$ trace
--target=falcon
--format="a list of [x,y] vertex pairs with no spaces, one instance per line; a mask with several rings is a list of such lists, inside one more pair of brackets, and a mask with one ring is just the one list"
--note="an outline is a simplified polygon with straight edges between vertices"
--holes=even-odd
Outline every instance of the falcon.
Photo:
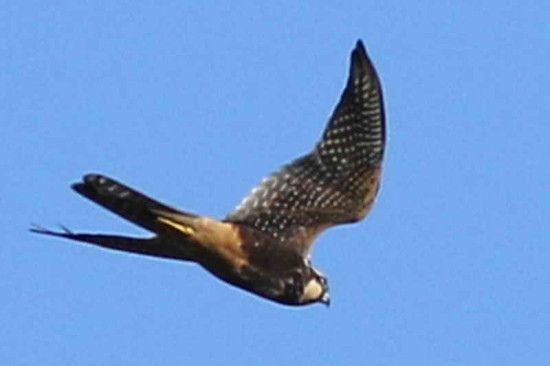
[[326,277],[311,264],[311,248],[318,235],[326,229],[336,225],[354,223],[363,219],[371,208],[379,189],[385,144],[385,121],[382,93],[378,76],[360,39],[351,54],[351,62],[347,84],[322,136],[310,153],[300,157],[268,176],[231,212],[222,220],[182,211],[155,200],[115,180],[100,174],[89,174],[71,187],[78,193],[129,221],[153,233],[153,237],[145,238],[72,232],[67,229],[53,231],[39,227],[31,228],[33,232],[87,243],[106,248],[177,260],[195,262],[223,281],[260,296],[287,305],[330,304],[329,287]]

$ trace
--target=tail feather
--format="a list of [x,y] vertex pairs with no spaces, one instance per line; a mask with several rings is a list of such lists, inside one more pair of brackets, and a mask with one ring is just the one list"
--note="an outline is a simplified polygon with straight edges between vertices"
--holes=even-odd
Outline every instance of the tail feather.
[[36,226],[30,229],[31,232],[74,240],[91,244],[105,248],[164,258],[170,259],[187,260],[193,260],[189,255],[190,246],[181,245],[171,245],[163,240],[161,237],[145,238],[138,238],[113,235],[78,233],[74,233],[63,227],[61,232],[53,231]]
[[72,185],[72,187],[75,191],[116,214],[152,232],[158,232],[166,228],[158,219],[160,212],[165,212],[183,215],[191,217],[197,217],[196,215],[180,211],[153,199],[114,180],[105,176],[94,174],[89,174],[83,177],[83,181]]

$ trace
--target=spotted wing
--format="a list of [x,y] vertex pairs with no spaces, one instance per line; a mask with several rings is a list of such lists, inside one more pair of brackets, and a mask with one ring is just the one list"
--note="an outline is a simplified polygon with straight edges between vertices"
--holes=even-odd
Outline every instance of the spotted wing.
[[291,243],[299,247],[302,253],[306,254],[317,234],[322,230],[333,225],[358,221],[366,215],[373,202],[378,189],[385,141],[385,123],[382,96],[379,79],[361,41],[359,41],[352,53],[350,72],[346,87],[322,137],[312,152],[283,167],[278,171],[265,178],[261,184],[232,212],[227,216],[226,220],[246,224],[267,233],[283,243]]

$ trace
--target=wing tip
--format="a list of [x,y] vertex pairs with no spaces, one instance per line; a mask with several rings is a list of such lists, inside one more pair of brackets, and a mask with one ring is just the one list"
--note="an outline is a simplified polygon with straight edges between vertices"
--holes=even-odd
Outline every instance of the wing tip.
[[376,78],[377,75],[373,64],[369,57],[364,44],[362,40],[358,39],[355,47],[352,52],[351,65],[352,73],[359,73],[367,72],[373,74]]
[[356,41],[356,45],[354,50],[360,53],[365,54],[366,54],[366,50],[363,42],[362,39],[359,39]]

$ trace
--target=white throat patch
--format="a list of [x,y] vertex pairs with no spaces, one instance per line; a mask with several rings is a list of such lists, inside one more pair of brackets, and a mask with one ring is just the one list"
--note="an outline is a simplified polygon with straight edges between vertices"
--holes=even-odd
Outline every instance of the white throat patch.
[[301,302],[311,302],[316,300],[320,298],[323,293],[324,290],[322,285],[315,279],[311,279],[306,285],[304,289],[304,291],[300,299]]

